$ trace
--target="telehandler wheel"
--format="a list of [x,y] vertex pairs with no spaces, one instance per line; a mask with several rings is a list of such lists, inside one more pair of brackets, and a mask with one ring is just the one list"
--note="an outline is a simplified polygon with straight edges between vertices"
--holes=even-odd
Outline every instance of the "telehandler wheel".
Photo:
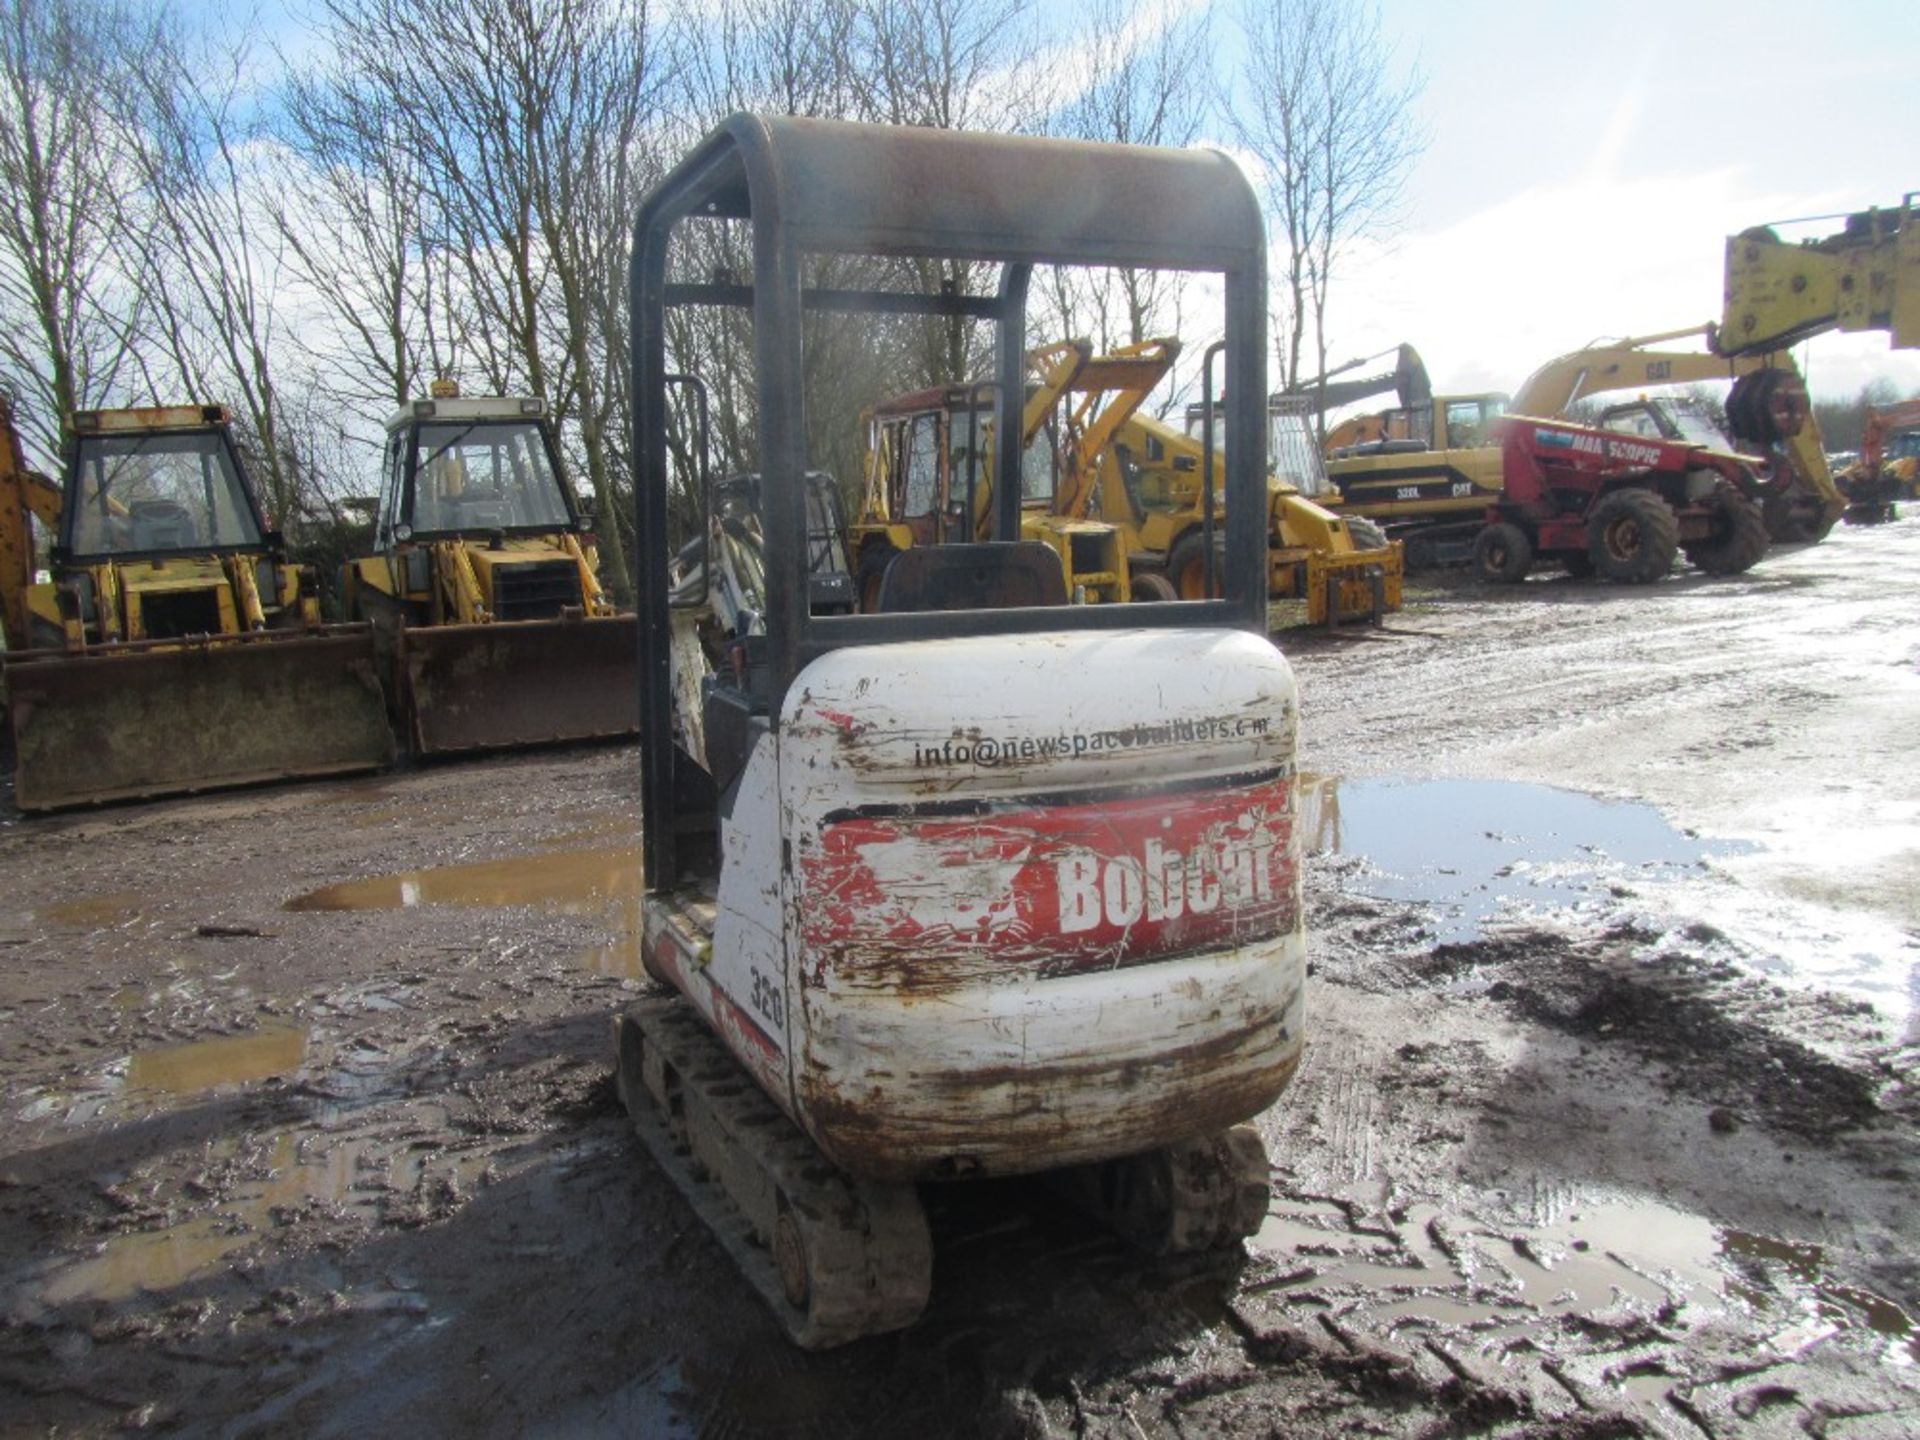
[[1744,572],[1760,560],[1769,548],[1770,538],[1759,509],[1744,497],[1728,488],[1719,488],[1710,493],[1702,503],[1712,518],[1712,532],[1707,538],[1687,543],[1682,547],[1687,559],[1699,569],[1713,575],[1729,575]]
[[[1180,538],[1169,554],[1167,569],[1168,577],[1179,599],[1207,599],[1205,559],[1206,554],[1203,534],[1197,529]],[[1219,566],[1215,567],[1216,586],[1220,578]]]
[[1476,572],[1483,582],[1510,584],[1522,581],[1530,570],[1533,559],[1533,547],[1524,530],[1510,522],[1496,522],[1485,527],[1476,538],[1474,551]]
[[1151,571],[1141,571],[1130,576],[1131,599],[1137,602],[1157,602],[1178,600],[1180,596],[1171,582],[1162,573]]
[[880,590],[887,569],[900,550],[887,541],[879,541],[869,545],[861,551],[857,567],[859,604],[861,614],[877,613]]
[[1373,550],[1385,548],[1389,542],[1385,529],[1372,519],[1362,516],[1349,516],[1346,521],[1349,538],[1357,550]]
[[1762,511],[1764,523],[1772,542],[1782,544],[1799,544],[1816,543],[1826,537],[1835,522],[1827,513],[1818,499],[1803,492],[1771,495],[1764,502]]
[[1678,521],[1672,510],[1656,493],[1632,486],[1604,495],[1595,506],[1588,521],[1589,555],[1599,576],[1618,583],[1649,584],[1670,573],[1678,548]]

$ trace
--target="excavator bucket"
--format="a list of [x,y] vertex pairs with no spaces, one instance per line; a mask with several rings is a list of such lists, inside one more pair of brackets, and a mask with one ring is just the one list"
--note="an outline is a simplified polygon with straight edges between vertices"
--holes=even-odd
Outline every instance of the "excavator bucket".
[[513,622],[406,629],[401,633],[400,668],[404,707],[414,753],[424,755],[534,746],[573,741],[630,737],[638,733],[639,715],[636,620],[630,615],[603,618]]
[[392,763],[394,752],[369,626],[340,626],[308,633],[275,632],[190,642],[147,642],[88,652],[26,651],[7,656],[5,678],[15,749],[15,803],[21,811],[41,811],[288,779],[375,770]]

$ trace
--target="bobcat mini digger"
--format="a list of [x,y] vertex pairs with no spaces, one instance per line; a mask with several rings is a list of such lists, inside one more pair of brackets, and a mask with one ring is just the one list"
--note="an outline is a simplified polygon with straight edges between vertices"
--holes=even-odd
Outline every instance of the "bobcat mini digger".
[[[1291,670],[1265,636],[1263,237],[1257,204],[1241,173],[1223,155],[739,115],[706,138],[646,198],[638,218],[631,280],[639,551],[644,962],[661,986],[617,1021],[619,1090],[643,1138],[800,1345],[816,1349],[912,1324],[928,1299],[932,1252],[918,1184],[1045,1171],[1117,1229],[1159,1252],[1233,1245],[1260,1225],[1269,1191],[1266,1153],[1248,1120],[1278,1098],[1301,1057],[1304,962],[1293,810],[1296,710]],[[1133,266],[1199,273],[1219,286],[1223,342],[1206,367],[1208,395],[1226,395],[1221,560],[1215,597],[1118,605],[1070,605],[1057,556],[1021,535],[1019,421],[1028,280],[1039,265]],[[997,395],[991,539],[913,547],[892,559],[869,608],[832,614],[809,602],[807,435],[859,420],[802,383],[807,325],[826,315],[882,327],[953,315],[987,328]],[[701,377],[667,373],[668,316],[678,307],[730,307],[750,325],[754,455],[726,458],[758,472],[762,554],[711,667],[672,588],[671,490],[668,440],[669,414],[705,407]],[[696,281],[699,227],[730,226],[754,258],[750,284]],[[971,260],[972,285],[916,289],[925,258]]]

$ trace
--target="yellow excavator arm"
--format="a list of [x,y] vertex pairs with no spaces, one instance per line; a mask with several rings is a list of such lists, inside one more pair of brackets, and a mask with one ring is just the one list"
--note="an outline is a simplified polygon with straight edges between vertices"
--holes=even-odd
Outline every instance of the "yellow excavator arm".
[[1603,393],[1668,385],[1733,379],[1775,363],[1767,353],[1730,357],[1706,351],[1675,351],[1650,348],[1678,340],[1697,339],[1711,343],[1715,327],[1704,324],[1652,335],[1601,342],[1551,359],[1532,373],[1513,395],[1508,408],[1515,414],[1551,417],[1566,414],[1576,402]]
[[1889,331],[1894,348],[1920,347],[1920,192],[1909,192],[1897,208],[1873,209],[1846,216],[1840,233],[1796,244],[1781,240],[1770,227],[1756,227],[1726,241],[1724,306],[1715,348],[1725,355],[1746,355],[1781,350],[1801,340],[1829,331]]

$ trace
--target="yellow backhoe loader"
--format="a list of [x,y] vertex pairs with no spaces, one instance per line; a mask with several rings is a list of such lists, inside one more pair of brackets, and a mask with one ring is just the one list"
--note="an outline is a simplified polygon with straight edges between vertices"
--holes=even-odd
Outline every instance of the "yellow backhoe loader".
[[[1027,353],[1028,390],[1022,406],[1022,538],[1046,543],[1060,560],[1068,595],[1086,603],[1122,603],[1133,599],[1127,536],[1118,526],[1071,511],[1085,490],[1078,466],[1082,439],[1101,444],[1125,415],[1106,401],[1121,380],[1134,405],[1166,374],[1179,350],[1177,341],[1156,341],[1125,355],[1095,357],[1088,341],[1074,339]],[[992,503],[992,386],[935,387],[892,398],[862,416],[867,439],[862,509],[849,531],[864,611],[877,610],[884,574],[897,554],[916,546],[975,541],[989,529]]]
[[[15,755],[15,803],[26,812],[382,767],[394,756],[368,627],[320,626],[311,573],[288,563],[281,540],[263,516],[221,406],[188,406],[82,411],[71,417],[61,485],[27,468],[9,405],[0,409],[0,610],[7,636],[5,682]],[[35,579],[33,519],[51,535],[49,578]]]
[[437,394],[401,409],[390,421],[374,554],[348,563],[343,589],[349,615],[373,622],[391,673],[397,723],[415,754],[429,755],[630,736],[638,726],[635,622],[618,612],[601,587],[589,524],[565,483],[544,404],[535,399]]
[[[1070,593],[1106,600],[1197,598],[1207,594],[1204,442],[1140,412],[1179,354],[1179,342],[1162,337],[1095,356],[1085,341],[1062,342],[1028,352],[1022,485],[1024,538],[1043,540],[1061,557]],[[889,513],[919,518],[919,528],[898,522],[882,537],[872,525],[856,528],[856,549],[870,598],[892,553],[913,544],[978,534],[991,505],[979,459],[991,453],[989,426],[968,419],[985,413],[993,398],[978,388],[905,396],[874,412],[870,451],[867,516]],[[1300,407],[1270,417],[1269,576],[1271,597],[1305,599],[1310,624],[1371,620],[1400,607],[1401,554],[1368,526],[1363,534],[1309,497],[1326,477]],[[972,525],[941,529],[937,516],[973,516]]]
[[[1375,623],[1401,607],[1403,560],[1400,545],[1389,541],[1371,521],[1337,515],[1313,497],[1327,493],[1326,474],[1304,405],[1275,401],[1268,412],[1268,597],[1306,601],[1309,624],[1334,626],[1353,621]],[[1096,514],[1127,531],[1136,587],[1153,585],[1168,598],[1196,599],[1210,593],[1206,548],[1200,538],[1205,517],[1206,463],[1205,419],[1196,406],[1186,433],[1133,409],[1108,444],[1082,462],[1097,479]]]

